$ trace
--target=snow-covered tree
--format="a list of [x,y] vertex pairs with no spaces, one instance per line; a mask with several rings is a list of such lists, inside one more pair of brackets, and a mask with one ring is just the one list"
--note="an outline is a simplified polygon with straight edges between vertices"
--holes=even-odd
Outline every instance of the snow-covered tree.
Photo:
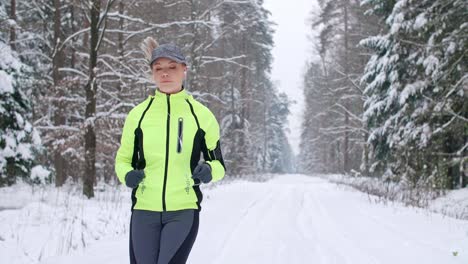
[[292,160],[293,154],[285,134],[285,125],[287,122],[287,118],[290,113],[289,108],[290,103],[288,97],[285,93],[278,94],[280,95],[273,94],[271,99],[267,100],[264,102],[267,106],[266,112],[264,114],[266,119],[265,122],[265,131],[263,131],[264,137],[262,137],[264,144],[261,148],[264,152],[260,160],[264,172],[283,173],[291,172],[293,170],[292,165]]
[[[284,129],[285,123],[277,124],[263,123],[264,116],[258,107],[274,108],[273,102],[281,103],[276,90],[272,88],[268,75],[271,65],[272,33],[267,11],[262,8],[263,1],[196,0],[175,2],[167,0],[159,1],[144,0],[140,1],[111,0],[107,1],[46,0],[16,1],[17,20],[5,19],[5,40],[10,36],[10,29],[15,29],[15,42],[20,60],[30,67],[25,68],[27,79],[21,86],[30,99],[34,123],[40,132],[48,153],[39,157],[45,164],[55,167],[55,182],[58,187],[68,178],[83,180],[86,195],[92,196],[92,187],[97,179],[111,180],[114,173],[113,162],[124,119],[129,109],[144,99],[155,87],[149,76],[149,68],[139,47],[143,39],[151,35],[161,43],[173,42],[181,46],[188,58],[189,66],[186,88],[211,109],[222,122],[223,141],[221,145],[225,153],[238,147],[240,157],[226,154],[226,163],[233,173],[243,173],[237,168],[247,168],[248,172],[270,171],[279,164],[286,164],[287,155],[280,156],[278,163],[269,162],[267,168],[255,166],[255,157],[258,153],[279,154],[278,146],[268,145],[266,149],[255,149],[256,143],[264,141],[268,129],[277,131],[279,149],[287,149],[285,135],[280,130]],[[278,111],[264,111],[269,114],[266,120],[284,120],[284,115]],[[2,17],[8,17],[6,2]]]
[[221,95],[227,107],[222,111],[222,125],[225,132],[224,136],[228,142],[226,149],[227,165],[232,169],[233,173],[241,175],[247,173],[288,171],[292,168],[289,164],[292,154],[289,148],[284,131],[287,123],[285,116],[289,103],[286,97],[280,96],[270,79],[271,64],[272,60],[271,51],[273,45],[272,34],[273,36],[272,24],[269,20],[269,12],[262,7],[264,1],[247,1],[236,3],[230,3],[226,1],[219,13],[222,23],[221,30],[224,34],[220,48],[222,56],[230,59],[224,64],[221,73],[223,77],[220,87],[225,88]]
[[31,110],[28,98],[21,88],[22,69],[26,67],[19,59],[17,53],[11,49],[9,45],[5,43],[3,39],[0,39],[0,186],[10,185],[16,182],[17,178],[22,178],[29,182],[32,166],[34,165],[35,154],[41,143],[39,135],[30,123],[31,115]]
[[360,171],[361,153],[366,151],[365,139],[366,135],[365,125],[362,119],[362,107],[364,99],[363,89],[359,83],[368,55],[364,53],[364,49],[358,46],[359,40],[377,28],[373,25],[375,17],[364,17],[363,10],[356,1],[344,0],[335,1],[329,0],[319,0],[320,11],[311,14],[311,27],[319,33],[312,43],[315,53],[319,55],[317,59],[308,64],[303,85],[306,98],[305,120],[302,127],[303,133],[301,148],[301,157],[307,156],[311,158],[301,160],[301,166],[304,171],[311,172],[342,172],[349,173],[353,170]]
[[[385,19],[388,26],[387,33],[365,39],[361,44],[373,50],[374,54],[367,64],[363,81],[366,86],[365,92],[368,97],[365,103],[365,112],[364,117],[370,129],[369,141],[374,148],[369,154],[369,159],[373,162],[371,170],[375,172],[384,172],[393,179],[402,180],[412,187],[421,185],[436,188],[452,188],[457,185],[466,185],[464,173],[467,156],[467,143],[468,105],[466,101],[467,73],[467,56],[468,44],[467,40],[468,24],[465,19],[468,6],[466,1],[431,0],[413,1],[402,0],[394,1],[392,6],[386,6],[383,13],[388,15]],[[371,11],[382,11],[382,1],[362,1],[366,4],[371,4]]]

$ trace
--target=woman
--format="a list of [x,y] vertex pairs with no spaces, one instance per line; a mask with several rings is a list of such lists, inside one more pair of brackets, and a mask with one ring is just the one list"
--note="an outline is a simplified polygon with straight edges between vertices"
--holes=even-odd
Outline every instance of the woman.
[[[202,200],[202,194],[198,185],[216,181],[224,177],[225,170],[219,142],[219,125],[211,111],[196,100],[184,90],[183,84],[187,68],[185,57],[179,48],[172,44],[157,45],[156,41],[147,39],[151,53],[149,64],[152,71],[152,76],[157,86],[154,96],[150,96],[130,111],[124,125],[120,147],[116,156],[115,170],[120,181],[132,189],[132,213],[130,225],[130,262],[140,264],[178,264],[186,262],[198,232],[200,204]],[[203,153],[204,161],[200,162],[201,153]]]

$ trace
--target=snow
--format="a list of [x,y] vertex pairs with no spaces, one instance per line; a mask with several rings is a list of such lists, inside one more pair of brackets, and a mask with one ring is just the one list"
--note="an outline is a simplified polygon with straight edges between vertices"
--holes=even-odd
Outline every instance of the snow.
[[0,70],[0,93],[13,93],[13,84],[12,86],[13,79],[7,73],[2,70]]
[[2,159],[12,157],[19,155],[25,160],[33,158],[33,154],[31,148],[31,144],[26,142],[22,142],[26,135],[24,131],[18,131],[16,135],[12,135],[12,131],[8,130],[6,131],[8,132],[2,135],[5,145],[3,149],[0,149],[0,158]]
[[417,93],[417,92],[421,92],[424,87],[426,86],[426,82],[424,81],[415,81],[417,82],[410,83],[405,86],[399,97],[399,103],[400,105],[404,105],[409,97]]
[[447,56],[450,55],[454,54],[456,50],[457,46],[455,42],[450,42],[448,47],[446,51]]
[[3,137],[4,143],[5,141],[5,146],[2,153],[0,150],[0,152],[2,155],[0,157],[4,157],[6,158],[15,156],[15,153],[14,148],[15,150],[17,146],[16,141],[10,134],[4,134]]
[[437,68],[439,64],[439,59],[433,55],[431,54],[424,60],[423,65],[425,67],[425,71],[426,75],[431,75]]
[[[40,145],[42,142],[39,132],[35,129],[32,130],[32,136],[31,134],[32,140],[32,144],[35,145]],[[29,122],[26,126],[25,130],[29,132],[28,125],[30,126]]]
[[16,123],[17,123],[19,127],[24,127],[24,120],[23,118],[19,113],[15,112],[14,115],[15,113]]
[[17,57],[17,53],[11,50],[10,46],[2,42],[0,42],[0,69],[10,69],[17,72],[21,70],[22,65],[20,61]]
[[[120,195],[121,189],[104,188],[96,190],[96,198],[89,200],[81,195],[82,189],[72,185],[67,185],[59,189],[49,186],[33,187],[22,184],[7,188],[0,189],[0,253],[0,263],[38,263],[46,258],[58,255],[66,255],[83,248],[96,241],[110,236],[127,232],[127,219],[130,214],[128,204],[123,205],[122,201],[129,199],[130,194]],[[36,169],[36,176],[45,172]]]
[[[300,175],[279,175],[265,182],[252,182],[240,180],[204,186],[205,197],[200,219],[200,230],[188,263],[194,264],[201,263],[223,264],[240,263],[363,263],[383,264],[388,263],[410,263],[443,264],[468,263],[468,221],[455,219],[421,209],[405,207],[397,203],[379,203],[377,198],[357,191],[347,186],[334,184],[323,178],[329,176],[311,177]],[[49,186],[40,188],[18,185],[13,187],[0,189],[0,263],[71,263],[128,263],[128,223],[130,215],[130,191],[124,187],[97,186],[96,198],[89,200],[80,195],[79,188],[68,185],[59,190]],[[442,207],[455,201],[468,201],[468,191],[460,190],[446,197],[447,201],[439,200],[434,206]]]
[[424,13],[422,13],[417,16],[415,21],[413,27],[415,30],[418,30],[422,28],[426,25],[427,21],[426,14]]
[[393,18],[391,15],[387,21],[392,21],[389,19],[393,19],[390,30],[391,34],[394,34],[399,31],[402,26],[402,24],[404,20],[404,14],[402,13],[397,13]]
[[21,159],[27,160],[31,159],[35,156],[32,155],[31,149],[31,145],[28,143],[20,143],[17,148],[16,151],[17,156],[18,154],[23,158]]
[[445,196],[437,199],[430,205],[430,210],[441,212],[447,215],[451,215],[458,218],[464,219],[468,219],[468,188],[458,190],[454,190],[450,192]]
[[36,179],[40,181],[41,183],[45,183],[50,174],[50,171],[40,165],[36,165],[38,166],[34,166],[31,171],[31,176],[30,176],[32,180]]
[[423,147],[427,146],[428,143],[430,139],[431,135],[431,129],[429,124],[428,123],[424,123],[424,125],[422,127],[421,140],[420,140]]

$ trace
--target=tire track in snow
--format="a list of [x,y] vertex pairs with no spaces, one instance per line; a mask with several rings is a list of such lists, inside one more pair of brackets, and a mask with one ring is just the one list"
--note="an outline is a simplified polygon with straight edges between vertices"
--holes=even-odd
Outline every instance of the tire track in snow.
[[313,209],[307,205],[305,201],[308,194],[306,190],[301,193],[300,203],[299,201],[300,208],[299,208],[296,220],[296,229],[307,243],[313,247],[312,254],[313,252],[312,258],[315,264],[330,263],[331,260],[323,253],[330,249],[325,249],[323,245],[319,241],[317,233],[312,229],[311,230],[310,226],[314,221],[312,216],[307,211]]
[[[300,231],[302,236],[305,237],[309,244],[313,245],[315,254],[313,257],[314,263],[320,264],[325,263],[337,263],[343,260],[342,259],[339,253],[332,247],[320,241],[320,237],[316,227],[313,225],[317,225],[315,219],[318,219],[322,216],[319,214],[314,214],[314,216],[310,215],[310,211],[317,212],[315,204],[310,204],[306,197],[311,194],[305,191],[302,194],[301,207],[300,212],[296,221],[298,228]],[[331,258],[329,257],[330,255],[335,257]]]
[[[318,243],[322,243],[326,245],[326,249],[332,252],[323,255],[328,258],[332,257],[333,262],[326,261],[323,263],[347,263],[351,264],[358,263],[375,264],[380,263],[376,258],[371,255],[368,249],[364,249],[356,243],[356,237],[350,236],[347,230],[351,230],[348,221],[347,215],[342,215],[338,217],[331,216],[329,210],[335,208],[330,203],[327,196],[336,188],[328,183],[324,182],[322,186],[324,188],[317,189],[308,196],[310,199],[306,200],[313,204],[318,210],[319,214],[317,224],[312,226],[314,230],[321,233]],[[344,200],[342,208],[346,208],[348,201]],[[330,205],[325,208],[324,204]],[[317,231],[327,229],[324,231]]]
[[[258,223],[260,222],[259,219],[253,221],[249,221],[249,218],[252,218],[252,215],[257,214],[251,212],[261,212],[270,205],[274,194],[271,191],[271,189],[266,189],[268,190],[262,192],[258,197],[245,208],[239,220],[232,230],[230,230],[226,237],[223,240],[220,252],[212,262],[213,264],[224,263],[226,258],[229,252],[227,252],[233,248],[228,246],[235,243],[232,242],[237,239],[239,239],[235,237],[245,233],[240,231],[246,228],[242,228],[243,225],[248,225]],[[267,196],[263,194],[268,193]],[[243,239],[240,239],[241,242]]]

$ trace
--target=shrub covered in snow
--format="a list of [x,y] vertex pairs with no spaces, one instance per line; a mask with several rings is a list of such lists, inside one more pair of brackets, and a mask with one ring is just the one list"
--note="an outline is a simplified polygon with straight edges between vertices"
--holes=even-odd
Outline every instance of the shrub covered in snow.
[[45,168],[41,165],[37,165],[32,168],[30,176],[30,179],[33,183],[40,184],[50,183],[51,181],[51,172]]

